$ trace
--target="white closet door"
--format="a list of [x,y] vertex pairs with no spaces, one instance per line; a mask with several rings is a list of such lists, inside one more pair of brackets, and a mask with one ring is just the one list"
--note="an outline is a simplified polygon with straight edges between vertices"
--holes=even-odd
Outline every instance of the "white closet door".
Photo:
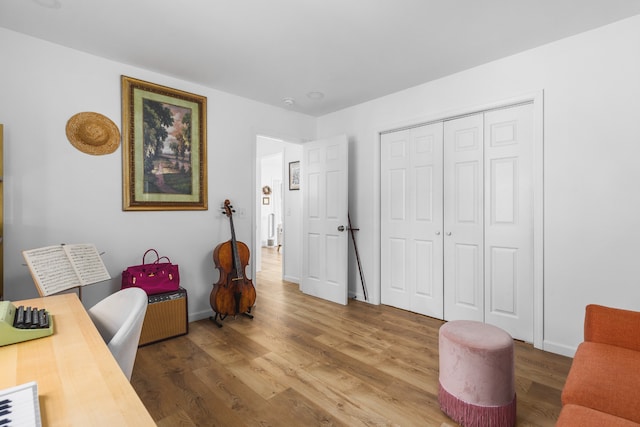
[[381,303],[438,318],[443,318],[443,276],[442,157],[443,126],[441,122],[382,135],[381,140],[381,287]]
[[502,328],[516,338],[529,342],[533,342],[533,127],[533,103],[511,108],[487,112],[485,116],[485,265],[485,322]]
[[515,338],[533,342],[533,213],[533,147],[533,103],[477,114],[381,135],[381,303],[447,320],[478,320],[501,327]]
[[483,195],[484,166],[483,157],[483,113],[447,121],[444,125],[444,281],[444,320],[456,320],[460,319],[484,321],[484,244],[483,240],[484,228]]

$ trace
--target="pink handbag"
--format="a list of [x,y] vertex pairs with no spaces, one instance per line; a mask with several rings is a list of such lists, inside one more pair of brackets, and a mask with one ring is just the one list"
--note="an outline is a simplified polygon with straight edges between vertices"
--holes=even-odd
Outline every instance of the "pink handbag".
[[[178,290],[180,281],[178,265],[173,265],[167,256],[160,257],[158,253],[155,249],[149,249],[144,253],[141,265],[131,266],[122,272],[122,285],[121,289],[132,287],[138,287],[144,289],[148,295],[151,295]],[[156,260],[151,263],[146,263],[145,258],[150,251],[156,254]],[[164,259],[168,262],[159,262]]]

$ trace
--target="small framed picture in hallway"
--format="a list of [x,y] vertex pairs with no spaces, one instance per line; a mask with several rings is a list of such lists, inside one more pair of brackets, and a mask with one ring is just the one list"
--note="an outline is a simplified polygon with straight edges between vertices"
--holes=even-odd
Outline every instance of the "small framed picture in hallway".
[[206,97],[193,94],[128,77],[121,76],[122,91],[123,211],[146,210],[207,210],[206,110]]
[[300,190],[300,161],[289,162],[289,190]]

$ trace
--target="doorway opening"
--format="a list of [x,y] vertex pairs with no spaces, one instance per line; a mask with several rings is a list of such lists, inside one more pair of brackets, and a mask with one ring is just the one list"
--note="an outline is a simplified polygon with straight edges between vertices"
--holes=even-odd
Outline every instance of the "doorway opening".
[[290,191],[288,183],[289,162],[299,161],[302,150],[301,145],[268,136],[258,135],[256,139],[256,181],[255,185],[256,203],[254,228],[255,232],[255,259],[256,273],[268,269],[280,279],[299,283],[299,272],[301,271],[300,238],[302,232],[299,218],[301,209],[301,199],[298,191]]

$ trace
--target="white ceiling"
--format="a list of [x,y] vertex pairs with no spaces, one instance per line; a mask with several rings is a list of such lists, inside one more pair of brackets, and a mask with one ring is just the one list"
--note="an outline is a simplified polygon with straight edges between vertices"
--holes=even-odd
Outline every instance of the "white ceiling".
[[[318,116],[404,89],[619,20],[640,13],[640,1],[634,0],[100,0],[0,0],[0,26],[86,52],[266,103],[311,115]],[[322,92],[325,96],[320,100],[309,99],[308,92]],[[295,99],[294,105],[289,107],[282,102],[285,97]]]

